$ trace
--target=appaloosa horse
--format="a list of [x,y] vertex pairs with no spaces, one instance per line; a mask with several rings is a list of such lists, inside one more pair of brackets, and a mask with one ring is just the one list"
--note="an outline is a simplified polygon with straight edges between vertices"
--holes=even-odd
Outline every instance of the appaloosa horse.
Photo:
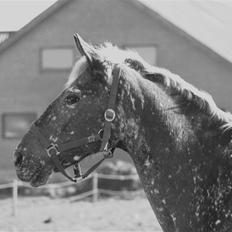
[[[119,49],[111,44],[104,44],[100,46],[89,45],[80,36],[74,35],[76,45],[82,56],[75,64],[67,82],[65,90],[60,95],[34,124],[18,146],[14,155],[17,174],[21,180],[29,182],[34,186],[45,184],[53,169],[61,172],[71,180],[76,180],[66,173],[65,168],[74,164],[75,176],[84,178],[90,173],[105,159],[111,157],[114,148],[118,147],[128,152],[134,162],[148,199],[164,232],[227,232],[232,231],[232,147],[231,139],[232,131],[232,115],[219,109],[215,104],[211,96],[189,84],[178,76],[164,69],[150,66],[136,53]],[[79,162],[90,154],[102,157],[100,161],[84,174],[79,173]]]

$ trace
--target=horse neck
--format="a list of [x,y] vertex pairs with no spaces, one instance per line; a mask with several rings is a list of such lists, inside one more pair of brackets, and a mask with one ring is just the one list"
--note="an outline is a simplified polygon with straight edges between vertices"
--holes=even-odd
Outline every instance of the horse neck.
[[[194,115],[187,116],[183,114],[178,114],[174,111],[170,109],[177,104],[166,92],[164,88],[160,85],[152,82],[137,75],[133,76],[133,77],[129,75],[129,77],[121,79],[119,89],[119,94],[120,99],[117,108],[119,133],[119,137],[123,139],[125,148],[131,155],[133,159],[138,159],[145,162],[147,159],[148,154],[153,153],[158,150],[159,153],[163,153],[162,148],[165,148],[164,152],[167,153],[169,144],[170,146],[169,151],[177,151],[178,152],[184,148],[190,137],[194,138],[194,131],[191,130]],[[194,119],[199,121],[199,116]],[[145,152],[140,152],[142,147]]]
[[[190,115],[178,114],[169,109],[177,104],[165,91],[163,87],[144,79],[137,77],[133,78],[131,77],[123,79],[120,83],[119,94],[121,98],[118,107],[119,133],[124,142],[124,147],[133,159],[145,191],[152,207],[164,231],[176,231],[176,227],[183,231],[192,231],[190,228],[196,229],[197,217],[199,206],[189,204],[194,201],[194,194],[199,194],[199,200],[203,194],[198,189],[198,182],[202,181],[204,173],[201,164],[206,164],[212,156],[212,150],[217,146],[216,142],[213,149],[211,146],[211,152],[204,148],[197,135],[207,133],[208,129],[206,126],[203,131],[201,127],[198,126],[194,132],[192,128],[196,125],[211,121],[209,117],[204,115]],[[207,137],[208,141],[212,141],[211,137]],[[207,142],[205,141],[207,148]]]

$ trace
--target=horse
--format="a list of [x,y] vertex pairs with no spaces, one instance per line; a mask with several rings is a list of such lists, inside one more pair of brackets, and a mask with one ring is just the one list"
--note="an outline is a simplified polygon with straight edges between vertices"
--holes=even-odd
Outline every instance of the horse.
[[[34,122],[17,147],[14,154],[14,162],[18,178],[36,187],[45,184],[53,171],[59,171],[72,181],[84,178],[92,172],[106,159],[111,157],[115,148],[119,148],[125,151],[131,156],[150,204],[164,232],[202,232],[211,231],[224,232],[232,231],[232,144],[231,140],[232,130],[232,115],[217,107],[211,95],[195,87],[178,76],[165,69],[150,65],[141,58],[136,52],[120,48],[109,43],[94,45],[88,43],[76,33],[74,37],[77,48],[81,55],[74,65],[62,92],[48,107],[38,120]],[[80,170],[80,161],[91,155],[102,158],[83,175]],[[76,178],[71,177],[64,169],[73,165]]]

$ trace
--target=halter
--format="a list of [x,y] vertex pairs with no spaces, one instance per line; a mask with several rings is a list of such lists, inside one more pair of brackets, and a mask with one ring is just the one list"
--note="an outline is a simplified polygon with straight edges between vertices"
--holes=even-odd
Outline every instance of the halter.
[[[65,177],[74,182],[77,182],[78,179],[84,179],[96,169],[105,159],[114,157],[113,156],[114,147],[109,148],[109,143],[111,135],[111,127],[116,115],[114,110],[121,71],[120,68],[114,68],[112,75],[113,79],[108,106],[104,113],[104,127],[97,134],[82,138],[78,140],[72,141],[65,143],[54,142],[47,138],[49,136],[44,136],[45,132],[44,130],[42,133],[41,129],[34,124],[31,129],[30,132],[38,139],[40,144],[51,161],[54,165],[57,171],[61,172]],[[71,150],[87,144],[93,143],[101,140],[101,146],[99,152],[85,155],[79,158],[78,156],[74,155],[66,157],[60,157],[63,152]],[[102,159],[96,163],[91,167],[82,175],[81,173],[80,162],[90,155],[103,155]],[[72,177],[64,170],[68,167],[73,165],[74,175],[76,176]],[[70,163],[65,167],[63,167],[61,160]]]

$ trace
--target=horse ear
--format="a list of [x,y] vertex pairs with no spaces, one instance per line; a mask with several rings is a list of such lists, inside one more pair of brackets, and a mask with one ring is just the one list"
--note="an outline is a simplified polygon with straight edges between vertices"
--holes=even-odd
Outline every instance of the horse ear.
[[80,53],[86,57],[88,62],[90,66],[92,66],[93,58],[98,57],[96,49],[91,45],[89,44],[85,41],[84,40],[80,35],[76,33],[75,35],[74,33],[74,40],[77,48]]

